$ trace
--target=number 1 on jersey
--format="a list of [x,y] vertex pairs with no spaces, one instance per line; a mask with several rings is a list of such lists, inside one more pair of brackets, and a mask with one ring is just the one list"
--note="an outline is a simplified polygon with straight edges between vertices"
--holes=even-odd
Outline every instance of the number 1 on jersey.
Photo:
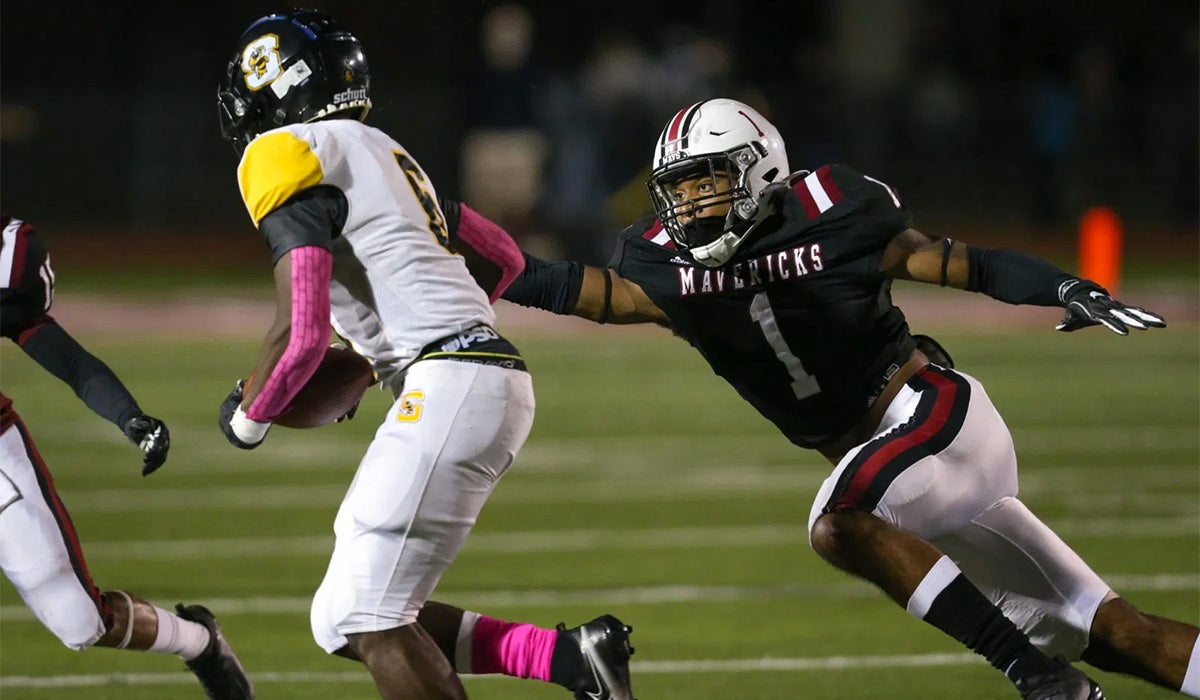
[[766,340],[778,358],[784,365],[793,381],[791,385],[797,399],[804,399],[819,393],[821,389],[815,376],[808,374],[799,358],[793,354],[782,336],[768,298],[764,291],[756,294],[750,307],[751,318],[760,325]]

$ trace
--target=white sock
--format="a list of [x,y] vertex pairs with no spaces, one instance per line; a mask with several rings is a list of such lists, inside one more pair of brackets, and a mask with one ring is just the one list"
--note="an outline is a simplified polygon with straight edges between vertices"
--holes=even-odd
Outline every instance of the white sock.
[[1193,647],[1180,691],[1184,694],[1196,698],[1200,698],[1200,637]]
[[471,655],[473,632],[481,614],[464,610],[461,621],[456,641],[455,654],[455,670],[460,674],[472,674],[472,669],[471,665],[472,661]]
[[916,588],[907,603],[906,610],[911,614],[919,619],[924,619],[935,599],[961,572],[955,563],[947,556],[943,555],[931,568]]
[[157,636],[149,651],[176,654],[188,661],[194,659],[206,650],[212,638],[207,628],[201,624],[182,619],[175,613],[153,606],[158,618]]

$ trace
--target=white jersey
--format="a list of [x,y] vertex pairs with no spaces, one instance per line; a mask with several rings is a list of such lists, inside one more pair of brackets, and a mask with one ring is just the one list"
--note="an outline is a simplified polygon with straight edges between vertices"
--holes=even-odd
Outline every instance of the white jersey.
[[494,325],[495,315],[485,292],[474,282],[461,255],[450,250],[446,220],[438,205],[435,188],[412,156],[385,132],[353,120],[341,119],[285,126],[260,135],[246,148],[237,172],[243,199],[255,224],[299,192],[320,185],[334,186],[345,194],[349,209],[342,234],[333,241],[334,266],[331,287],[331,319],[334,329],[375,366],[379,378],[385,385],[431,342],[481,324]]

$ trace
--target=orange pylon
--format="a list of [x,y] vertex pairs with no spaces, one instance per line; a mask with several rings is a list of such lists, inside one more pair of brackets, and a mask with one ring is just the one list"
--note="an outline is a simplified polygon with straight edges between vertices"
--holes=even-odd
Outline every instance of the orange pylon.
[[1116,296],[1119,292],[1122,245],[1122,226],[1119,218],[1112,209],[1105,207],[1094,207],[1087,210],[1081,219],[1079,235],[1079,256],[1080,276],[1094,281],[1107,289],[1111,295]]

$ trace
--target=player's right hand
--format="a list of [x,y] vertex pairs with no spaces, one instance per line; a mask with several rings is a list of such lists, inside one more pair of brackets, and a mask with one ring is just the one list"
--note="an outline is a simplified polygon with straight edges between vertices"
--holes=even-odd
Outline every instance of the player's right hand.
[[144,452],[142,475],[146,476],[154,472],[165,463],[170,445],[170,436],[168,428],[164,422],[154,417],[140,413],[130,418],[121,428],[128,438]]
[[[263,424],[249,419],[241,412],[240,407],[243,397],[245,379],[239,379],[234,388],[227,396],[219,409],[219,426],[222,432],[230,443],[239,448],[248,450],[256,448],[265,440],[266,433],[269,429],[270,423]],[[241,432],[237,426],[241,426]]]
[[1056,326],[1057,330],[1069,332],[1093,325],[1102,325],[1118,335],[1128,335],[1128,328],[1144,330],[1150,327],[1162,328],[1166,326],[1166,322],[1162,317],[1137,307],[1127,306],[1112,298],[1104,288],[1089,280],[1077,280],[1060,291],[1060,297],[1067,311],[1064,317]]

